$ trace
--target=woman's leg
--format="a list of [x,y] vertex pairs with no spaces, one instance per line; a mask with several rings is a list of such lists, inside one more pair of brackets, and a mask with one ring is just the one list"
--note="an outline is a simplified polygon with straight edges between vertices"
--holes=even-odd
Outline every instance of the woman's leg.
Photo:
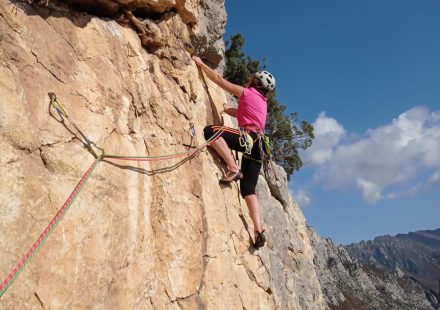
[[221,137],[210,144],[222,158],[226,163],[229,171],[236,172],[239,170],[238,166],[232,154],[232,152],[225,140]]
[[260,217],[260,207],[258,199],[255,193],[255,189],[258,181],[259,173],[261,169],[262,163],[244,157],[242,160],[241,170],[242,170],[244,176],[240,183],[241,196],[245,199],[254,228],[254,247],[260,247],[264,245],[264,236],[263,239],[258,240],[258,233],[262,233],[262,229]]
[[[240,189],[242,197],[245,199],[254,228],[255,234],[255,242],[254,246],[259,247],[263,246],[265,241],[264,236],[261,234],[259,243],[257,239],[257,232],[262,233],[262,230],[260,218],[260,207],[258,199],[255,194],[255,190],[258,180],[260,170],[262,165],[260,162],[243,157],[242,162],[241,169],[243,173],[243,177],[240,182]],[[211,144],[211,145],[224,160],[228,166],[229,171],[238,171],[238,167],[230,149],[244,152],[245,148],[241,146],[239,140],[240,136],[240,132],[234,129],[227,128],[229,129],[221,134],[223,135]],[[219,126],[207,126],[204,130],[205,139],[208,140],[218,131],[223,129]],[[259,145],[258,143],[254,145],[251,156],[255,158],[259,158]]]
[[244,152],[244,147],[240,146],[240,142],[239,141],[240,137],[240,133],[238,130],[231,128],[211,125],[204,128],[204,135],[206,140],[212,138],[218,131],[222,131],[221,136],[210,144],[222,158],[226,162],[228,170],[236,173],[239,169],[231,150],[237,150],[241,152]]
[[253,195],[248,195],[243,198],[245,199],[250,215],[250,216],[253,222],[255,232],[261,232],[262,230],[260,218],[260,208],[258,199],[256,195],[252,194]]

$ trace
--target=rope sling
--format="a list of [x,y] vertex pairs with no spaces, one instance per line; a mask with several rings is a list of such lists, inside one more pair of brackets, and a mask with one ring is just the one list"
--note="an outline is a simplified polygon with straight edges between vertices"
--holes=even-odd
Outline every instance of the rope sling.
[[202,145],[198,147],[192,146],[195,133],[194,124],[190,123],[190,136],[191,134],[190,150],[182,152],[171,154],[155,156],[131,156],[106,154],[104,150],[86,136],[70,117],[67,111],[59,101],[54,93],[49,93],[50,99],[50,104],[60,115],[68,120],[75,128],[84,140],[85,147],[95,158],[93,164],[89,167],[75,187],[73,191],[54,217],[25,254],[11,270],[6,278],[0,283],[0,299],[12,284],[25,267],[48,238],[55,228],[63,218],[78,196],[100,161],[106,158],[115,160],[138,161],[146,161],[150,162],[170,160],[182,157],[187,157],[183,160],[193,158],[205,148],[219,138],[226,129],[224,126]]

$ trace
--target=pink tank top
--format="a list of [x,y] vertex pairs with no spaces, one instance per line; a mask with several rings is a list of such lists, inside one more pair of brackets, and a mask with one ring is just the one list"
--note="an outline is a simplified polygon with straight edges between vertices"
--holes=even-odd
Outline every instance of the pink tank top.
[[245,128],[250,127],[249,129],[256,132],[258,127],[264,132],[266,120],[267,110],[267,101],[266,97],[261,94],[254,88],[244,88],[242,95],[238,99],[237,118],[239,127],[243,127]]

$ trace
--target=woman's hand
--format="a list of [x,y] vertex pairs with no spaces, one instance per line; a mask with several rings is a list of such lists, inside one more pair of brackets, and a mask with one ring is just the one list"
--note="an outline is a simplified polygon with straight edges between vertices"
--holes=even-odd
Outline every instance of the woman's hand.
[[237,109],[233,107],[228,105],[229,104],[224,103],[223,106],[223,112],[220,114],[225,114],[229,115],[233,117],[236,117],[237,113]]
[[192,58],[193,60],[196,64],[196,65],[200,67],[201,66],[204,64],[202,60],[197,56],[193,56]]
[[225,111],[232,109],[234,109],[234,107],[229,105],[226,103],[224,103],[223,106],[223,113],[228,113]]

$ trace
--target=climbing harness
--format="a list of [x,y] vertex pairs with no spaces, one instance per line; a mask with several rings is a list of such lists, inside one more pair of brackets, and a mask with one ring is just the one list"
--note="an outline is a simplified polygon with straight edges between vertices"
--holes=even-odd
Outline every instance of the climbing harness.
[[[276,172],[273,165],[272,156],[272,145],[269,137],[260,129],[256,127],[257,136],[256,140],[259,140],[260,158],[262,159],[256,159],[250,156],[250,152],[245,154],[244,152],[243,157],[257,162],[263,165],[264,174],[267,180],[274,181],[278,184],[279,182]],[[246,132],[249,132],[249,127]],[[241,135],[241,130],[240,133]]]
[[[69,116],[66,109],[57,99],[55,93],[49,93],[50,101],[50,105],[55,108],[62,117],[67,118],[70,122],[85,140],[85,144],[89,152],[95,157],[95,161],[88,169],[78,183],[66,201],[49,224],[18,263],[12,269],[4,280],[0,285],[0,299],[12,284],[27,264],[41,247],[72,205],[76,199],[100,161],[105,158],[117,160],[144,161],[160,161],[178,158],[182,157],[191,158],[195,156],[205,148],[219,138],[223,132],[228,129],[222,126],[212,137],[199,147],[190,148],[188,151],[172,154],[156,156],[126,156],[106,154],[103,148],[99,147],[84,134]],[[190,124],[191,145],[195,135],[194,124]],[[96,150],[98,150],[102,153],[99,156]]]
[[[244,128],[240,127],[239,130],[240,135],[239,140],[240,146],[245,148],[245,152],[243,153],[243,157],[250,160],[257,162],[263,165],[264,174],[267,180],[276,181],[277,184],[280,184],[274,168],[272,160],[272,145],[269,137],[264,134],[263,130],[254,126]],[[260,159],[256,159],[250,156],[255,141],[259,141],[260,155]],[[252,137],[249,133],[252,128],[257,132],[257,137],[254,141]]]

